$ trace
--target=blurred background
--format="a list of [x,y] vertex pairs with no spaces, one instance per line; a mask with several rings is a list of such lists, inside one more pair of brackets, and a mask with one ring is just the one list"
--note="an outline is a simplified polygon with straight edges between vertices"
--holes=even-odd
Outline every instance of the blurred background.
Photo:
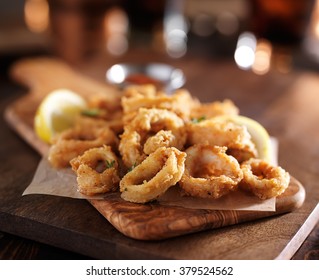
[[1,0],[0,5],[0,70],[2,75],[13,60],[24,56],[48,54],[60,57],[72,64],[82,63],[93,58],[104,57],[120,57],[132,49],[143,49],[161,53],[171,59],[182,59],[186,56],[202,56],[211,59],[230,59],[240,68],[247,71],[252,71],[258,75],[264,75],[272,68],[282,72],[289,72],[292,67],[308,67],[314,70],[319,70],[319,0],[123,0]]

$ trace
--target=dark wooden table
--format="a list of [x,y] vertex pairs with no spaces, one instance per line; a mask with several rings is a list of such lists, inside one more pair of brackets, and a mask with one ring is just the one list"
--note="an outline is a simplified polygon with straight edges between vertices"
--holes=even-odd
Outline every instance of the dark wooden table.
[[[213,256],[219,259],[243,257],[249,259],[276,257],[270,251],[277,243],[284,244],[293,238],[319,201],[319,131],[318,127],[319,113],[319,73],[296,70],[283,74],[274,69],[264,76],[259,76],[247,71],[239,70],[232,61],[226,61],[189,57],[178,60],[174,60],[142,51],[131,53],[119,59],[101,58],[82,65],[78,65],[80,71],[100,80],[104,78],[105,69],[114,63],[124,61],[167,62],[181,68],[187,77],[186,88],[203,102],[231,98],[240,109],[241,114],[255,119],[262,123],[270,133],[279,140],[279,163],[304,185],[307,194],[305,203],[300,209],[288,214],[215,230],[198,233],[163,241],[151,242],[135,241],[117,232],[88,202],[58,197],[36,195],[21,197],[23,191],[31,181],[39,161],[41,157],[14,132],[7,125],[2,117],[0,121],[0,139],[2,144],[0,148],[0,219],[0,259],[81,259],[98,258],[121,259],[176,259],[180,258],[209,259]],[[292,258],[297,259],[319,259],[319,225],[317,224],[308,237]],[[15,100],[25,94],[26,90],[5,78],[0,79],[0,108],[1,112]],[[209,254],[211,242],[218,238],[222,243],[225,238],[232,238],[234,245],[232,252],[224,252],[216,256]],[[269,253],[258,257],[259,253],[253,250],[242,255],[238,252],[245,249],[245,243],[249,243],[254,235],[260,237],[260,243],[266,243],[269,248]],[[70,239],[56,226],[57,218],[76,235],[76,239]],[[49,227],[44,225],[43,213],[52,217],[52,223]],[[102,243],[93,243],[90,237],[101,236]],[[27,223],[25,218],[32,212],[34,218]],[[98,252],[100,244],[104,246],[104,252]],[[61,209],[65,211],[65,215],[58,214]],[[19,225],[23,220],[24,226],[22,230]],[[93,252],[88,255],[82,252]],[[19,209],[19,216],[15,215]]]

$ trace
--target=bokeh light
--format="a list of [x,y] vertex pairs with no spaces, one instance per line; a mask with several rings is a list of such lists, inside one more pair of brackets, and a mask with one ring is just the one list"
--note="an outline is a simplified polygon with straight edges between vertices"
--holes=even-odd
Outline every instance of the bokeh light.
[[225,11],[225,12],[220,13],[217,18],[216,25],[217,30],[222,34],[228,36],[232,35],[238,31],[239,27],[239,20],[236,16],[236,15],[230,12]]
[[235,61],[239,68],[244,69],[250,69],[254,63],[255,58],[256,42],[257,42],[256,38],[253,34],[249,32],[245,32],[240,35],[237,42],[237,45],[234,56]]
[[252,66],[252,71],[257,74],[262,75],[263,75],[270,71],[272,52],[272,47],[271,43],[265,40],[258,40],[255,53],[255,57],[254,62]]
[[106,13],[104,17],[104,37],[105,41],[106,49],[110,54],[118,56],[123,54],[127,51],[129,46],[128,41],[128,35],[129,25],[128,18],[126,14],[122,9],[118,8],[113,8]]
[[24,11],[24,15],[25,23],[29,30],[36,33],[40,33],[45,31],[48,29],[49,25],[49,6],[47,0],[26,0],[25,2]]

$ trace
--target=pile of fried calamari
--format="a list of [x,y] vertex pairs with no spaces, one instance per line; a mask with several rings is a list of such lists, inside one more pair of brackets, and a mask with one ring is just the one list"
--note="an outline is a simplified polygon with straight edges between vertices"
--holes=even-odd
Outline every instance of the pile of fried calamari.
[[62,168],[70,166],[77,174],[78,191],[88,196],[120,190],[122,199],[137,203],[144,203],[155,200],[173,186],[177,185],[182,195],[215,199],[241,188],[252,193],[261,199],[276,197],[285,191],[289,184],[290,176],[285,170],[258,158],[257,150],[246,127],[217,117],[223,115],[237,115],[240,110],[229,100],[204,104],[195,99],[184,89],[178,90],[169,96],[150,85],[142,86],[132,86],[125,88],[119,104],[110,104],[98,99],[88,100],[90,108],[79,117],[74,127],[63,132],[55,137],[49,152],[49,161],[54,168]]

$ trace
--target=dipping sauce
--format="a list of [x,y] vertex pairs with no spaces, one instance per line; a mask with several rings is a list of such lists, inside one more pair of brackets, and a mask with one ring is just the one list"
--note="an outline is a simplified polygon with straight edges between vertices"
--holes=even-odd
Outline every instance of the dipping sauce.
[[182,70],[178,69],[166,64],[160,63],[138,64],[123,63],[121,64],[115,64],[109,68],[106,72],[106,80],[110,83],[116,85],[121,88],[124,88],[129,85],[141,85],[150,84],[155,86],[158,91],[163,90],[169,94],[173,92],[177,89],[182,87],[185,82],[185,78]]
[[148,84],[152,84],[157,87],[155,88],[160,88],[164,85],[163,84],[160,80],[155,79],[144,74],[142,74],[136,73],[138,74],[133,74],[129,75],[125,78],[125,82],[130,84],[141,85]]

